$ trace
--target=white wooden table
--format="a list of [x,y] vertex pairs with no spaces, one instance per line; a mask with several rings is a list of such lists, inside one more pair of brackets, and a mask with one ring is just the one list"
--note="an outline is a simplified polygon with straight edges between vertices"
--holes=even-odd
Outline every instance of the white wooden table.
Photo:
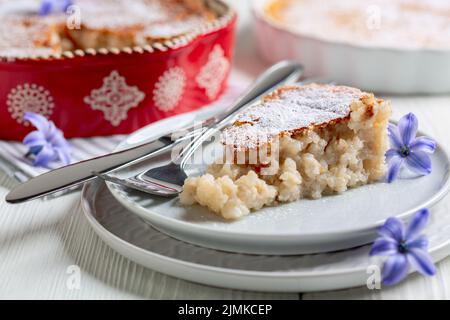
[[[39,200],[21,205],[8,205],[3,200],[8,190],[17,183],[0,172],[0,299],[177,299],[321,299],[325,298],[348,299],[450,299],[450,258],[439,263],[436,277],[429,279],[418,276],[413,276],[403,283],[393,288],[384,288],[379,291],[370,291],[366,288],[311,294],[285,294],[245,292],[208,287],[173,278],[144,268],[119,255],[102,242],[90,228],[83,215],[79,199],[79,193],[66,196],[50,201]],[[414,112],[420,120],[421,128],[443,142],[450,141],[450,96],[391,97],[395,108],[394,115],[396,119],[408,112]],[[241,15],[235,69],[253,76],[267,66],[258,59],[254,51],[249,28],[248,1],[235,1]],[[80,267],[81,273],[79,289],[66,285],[71,278],[70,269],[74,265]],[[444,200],[446,206],[450,208],[450,197]]]

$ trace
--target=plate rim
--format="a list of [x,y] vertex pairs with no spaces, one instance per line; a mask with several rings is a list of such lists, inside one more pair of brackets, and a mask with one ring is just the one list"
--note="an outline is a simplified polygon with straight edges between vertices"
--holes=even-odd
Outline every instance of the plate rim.
[[[221,229],[220,234],[224,237],[235,237],[246,238],[250,236],[254,239],[267,240],[268,236],[275,241],[298,240],[300,236],[304,240],[313,240],[317,237],[342,237],[352,233],[365,234],[379,228],[384,224],[385,220],[381,220],[371,225],[363,226],[357,229],[345,229],[323,233],[324,232],[308,232],[300,234],[285,234],[281,235],[253,233],[244,233]],[[214,231],[211,228],[162,216],[156,212],[142,207],[135,202],[123,196],[117,189],[116,185],[108,181],[106,185],[115,198],[124,206],[128,208],[134,208],[133,212],[137,214],[151,223],[154,222],[149,219],[149,213],[156,223],[166,225],[170,225],[178,230],[188,228],[197,234],[209,234]],[[424,203],[398,215],[395,216],[400,219],[405,220],[421,209],[426,208],[430,209],[444,198],[450,191],[450,154],[445,146],[439,141],[433,138],[436,142],[437,149],[440,149],[445,157],[448,165],[445,177],[445,181],[437,192],[433,196]],[[150,130],[155,123],[147,126],[129,135],[116,147],[114,151],[119,150],[128,144],[129,140],[145,131]],[[419,129],[418,136],[424,136],[433,137]],[[189,113],[176,116],[180,118],[190,115]],[[169,118],[156,123],[160,124],[171,119]],[[397,124],[397,121],[390,120],[390,123]],[[141,143],[147,140],[144,139]]]
[[[229,273],[235,273],[240,275],[253,276],[257,277],[269,274],[279,277],[296,277],[300,276],[305,277],[304,272],[293,272],[289,273],[285,272],[275,272],[253,271],[234,269],[228,269],[220,267],[208,266],[201,264],[185,261],[163,255],[141,248],[122,239],[105,228],[95,219],[91,213],[90,204],[86,196],[89,186],[95,182],[90,181],[85,184],[81,194],[83,211],[92,226],[94,224],[94,229],[99,230],[105,235],[124,245],[131,247],[136,250],[158,257],[164,260],[180,263],[187,266],[196,267],[210,271]],[[355,268],[353,269],[349,268],[339,272],[326,271],[319,274],[306,275],[306,277],[312,277],[332,275],[343,275],[352,273],[356,270],[361,271],[361,268]],[[242,255],[244,253],[237,253],[227,252],[227,254],[238,254]],[[158,232],[165,234],[164,233],[152,227]],[[210,250],[219,251],[211,248],[206,248]],[[184,242],[180,240],[174,239],[177,241]]]
[[[357,278],[364,276],[365,281],[367,277],[367,269],[362,266],[353,267],[349,267],[339,271],[326,270],[283,272],[252,271],[235,269],[229,269],[221,267],[209,266],[193,262],[184,261],[176,258],[166,256],[137,246],[119,237],[107,229],[96,219],[92,213],[95,201],[90,201],[96,198],[99,187],[95,186],[94,194],[90,193],[95,184],[100,185],[104,183],[96,179],[85,184],[81,193],[81,205],[84,215],[95,232],[106,244],[121,254],[120,250],[116,249],[116,246],[120,246],[127,250],[129,254],[122,254],[131,260],[149,269],[149,266],[139,261],[135,258],[137,254],[141,254],[155,263],[157,262],[170,264],[175,267],[181,267],[188,268],[197,272],[208,272],[227,277],[249,277],[256,279],[268,281],[283,280],[283,281],[291,279],[297,282],[297,287],[302,286],[310,288],[302,290],[281,288],[275,287],[271,289],[272,292],[316,292],[321,291],[345,289],[365,285]],[[440,244],[430,250],[429,252],[436,264],[446,258],[450,253],[450,238],[447,241]],[[332,277],[340,280],[335,280],[335,284],[326,286],[327,288],[313,289],[311,285],[305,284],[300,280],[313,280],[321,277]],[[192,281],[206,285],[213,285],[206,280],[202,281],[192,280],[192,277],[178,274],[157,268],[152,268],[152,270],[189,281]],[[271,290],[261,289],[262,284],[258,289],[256,285],[249,289],[245,285],[239,288],[230,284],[218,285],[223,288],[249,290],[267,292]],[[342,284],[345,280],[340,277],[352,277],[353,281],[347,280],[351,284]],[[378,265],[376,261],[373,261],[373,265]],[[412,270],[409,274],[416,273]],[[125,206],[123,210],[129,210]],[[108,188],[106,192],[110,192]]]

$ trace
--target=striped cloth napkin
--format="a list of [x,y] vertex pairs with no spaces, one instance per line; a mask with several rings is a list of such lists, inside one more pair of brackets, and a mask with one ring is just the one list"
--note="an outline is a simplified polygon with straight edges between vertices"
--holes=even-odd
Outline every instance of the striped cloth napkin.
[[[30,178],[45,173],[51,169],[56,169],[59,165],[56,163],[52,163],[49,168],[36,167],[32,166],[30,160],[24,157],[28,150],[22,143],[18,142],[0,141],[0,148],[1,152],[0,167],[3,171],[20,182],[24,182]],[[117,135],[116,136],[102,137],[98,137],[86,139],[73,139],[69,140],[72,147],[72,157],[74,163],[103,155],[111,152],[126,136]]]
[[[7,174],[20,182],[24,182],[31,178],[47,172],[52,169],[56,169],[58,164],[54,164],[49,168],[42,168],[32,166],[30,161],[24,157],[28,150],[22,143],[16,142],[4,141],[0,140],[0,169]],[[123,135],[115,135],[117,136],[86,138],[82,139],[73,139],[69,140],[72,147],[72,154],[74,162],[82,161],[110,153],[127,136]],[[221,98],[216,102],[198,111],[193,112],[200,117],[204,114],[206,115],[212,112],[217,112],[221,109],[225,108],[231,104],[246,88],[249,82],[243,77],[235,74],[231,78],[229,87]]]

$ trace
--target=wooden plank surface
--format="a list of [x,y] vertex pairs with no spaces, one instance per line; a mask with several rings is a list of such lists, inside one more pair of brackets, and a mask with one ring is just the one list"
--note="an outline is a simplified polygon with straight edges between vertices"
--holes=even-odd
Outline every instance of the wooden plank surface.
[[[0,299],[136,299],[275,299],[279,298],[298,299],[298,294],[278,294],[245,292],[207,287],[174,278],[149,270],[134,263],[115,252],[100,240],[87,223],[80,206],[79,193],[66,196],[50,201],[36,201],[21,205],[12,206],[5,203],[3,199],[8,189],[16,183],[1,173],[0,178],[0,234]],[[71,276],[68,272],[73,264],[81,268],[79,289],[66,285]]]

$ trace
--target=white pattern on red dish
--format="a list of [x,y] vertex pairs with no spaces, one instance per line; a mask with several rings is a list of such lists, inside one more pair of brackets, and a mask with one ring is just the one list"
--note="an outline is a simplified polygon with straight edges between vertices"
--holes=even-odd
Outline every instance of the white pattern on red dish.
[[36,84],[26,83],[22,85],[19,85],[11,90],[7,98],[7,102],[8,110],[12,118],[16,120],[20,124],[24,124],[25,126],[29,126],[28,121],[24,121],[23,117],[26,112],[32,112],[40,114],[48,118],[52,114],[54,106],[54,101],[49,91],[43,87]]
[[223,82],[226,77],[230,67],[230,63],[224,55],[224,51],[220,45],[216,45],[212,51],[209,55],[208,60],[206,64],[202,69],[196,79],[197,83],[199,87],[205,89],[207,96],[211,99],[216,98],[220,90],[221,86]]
[[121,76],[117,71],[112,71],[110,75],[104,78],[103,85],[100,89],[96,89],[92,90],[91,95],[85,98],[84,100],[86,104],[90,105],[93,110],[101,110],[104,114],[104,118],[114,126],[118,126],[121,122],[127,118],[129,109],[137,107],[145,98],[145,94],[136,87],[127,85],[125,78]]
[[153,99],[157,108],[165,112],[173,110],[179,103],[183,95],[186,83],[186,77],[185,73],[182,68],[178,67],[174,67],[165,71],[162,76],[160,76],[157,83],[155,84],[154,95]]

